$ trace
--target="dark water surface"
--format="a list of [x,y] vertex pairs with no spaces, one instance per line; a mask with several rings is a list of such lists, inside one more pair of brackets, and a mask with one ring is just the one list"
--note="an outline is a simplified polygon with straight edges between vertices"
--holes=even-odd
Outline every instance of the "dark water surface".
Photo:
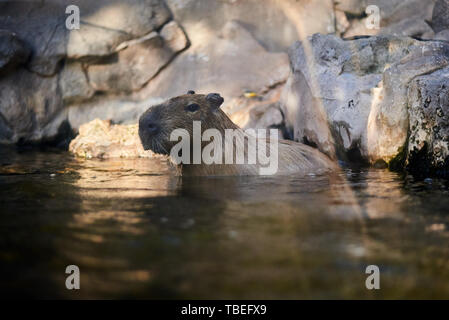
[[[383,170],[369,169],[347,169],[335,176],[216,178],[179,179],[173,176],[163,160],[80,160],[62,152],[21,152],[1,151],[0,159],[0,295],[9,297],[22,296],[52,298],[263,298],[287,299],[308,298],[449,298],[449,182],[441,180],[419,181]],[[65,288],[65,267],[71,264],[77,265],[81,272],[81,290],[70,291]],[[380,267],[380,290],[367,290],[365,286],[365,267],[372,264]]]

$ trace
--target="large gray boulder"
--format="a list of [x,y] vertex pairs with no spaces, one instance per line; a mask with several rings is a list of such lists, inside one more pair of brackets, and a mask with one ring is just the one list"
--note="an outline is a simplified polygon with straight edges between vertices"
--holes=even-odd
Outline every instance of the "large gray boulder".
[[23,41],[19,39],[15,33],[5,30],[0,30],[0,75],[4,74],[17,66],[26,62],[30,54],[30,50]]
[[88,100],[93,96],[95,92],[89,82],[85,68],[82,63],[76,61],[65,63],[65,65],[59,75],[59,84],[64,104],[67,105]]
[[39,142],[53,136],[57,135],[59,128],[63,121],[60,115],[63,110],[62,96],[58,87],[58,79],[55,77],[41,77],[23,68],[21,68],[0,78],[0,128],[0,143],[35,142]]
[[430,23],[433,29],[436,34],[444,30],[445,30],[449,29],[449,0],[438,0],[435,5],[433,11],[432,16],[432,20]]
[[410,128],[406,162],[408,169],[417,172],[427,174],[431,172],[441,175],[449,176],[449,68],[444,68],[429,75],[419,76],[412,81],[408,91]]
[[434,39],[436,40],[440,40],[449,41],[449,29],[444,29],[446,30],[441,31],[435,35]]
[[[372,163],[403,164],[407,158],[408,142],[411,126],[410,105],[417,109],[426,109],[426,103],[417,94],[413,95],[411,90],[418,85],[414,82],[419,81],[421,87],[425,82],[430,91],[426,94],[440,96],[440,91],[435,83],[447,86],[449,82],[445,70],[449,63],[449,43],[441,41],[419,41],[414,39],[389,36],[367,37],[347,42],[334,36],[315,35],[306,42],[293,44],[289,52],[292,72],[283,94],[281,105],[287,126],[293,131],[294,139],[314,145],[332,157],[346,159],[356,156],[356,159]],[[441,110],[448,110],[447,100],[439,98]],[[443,119],[437,125],[442,126]],[[434,107],[435,114],[438,107]],[[436,156],[434,150],[430,152]],[[431,113],[432,109],[425,110]]]
[[[409,135],[410,121],[409,116],[409,109],[411,105],[417,102],[410,99],[408,94],[410,89],[411,83],[417,77],[428,77],[434,75],[434,72],[444,68],[449,65],[449,43],[436,41],[422,42],[417,41],[412,44],[407,46],[407,51],[405,56],[388,67],[383,73],[382,83],[379,85],[380,89],[374,94],[370,117],[368,120],[367,147],[368,156],[371,162],[382,160],[395,166],[397,161],[401,162],[404,157],[403,151],[407,149],[407,138]],[[420,108],[426,108],[424,101],[419,101]],[[448,80],[441,75],[443,83]],[[400,163],[397,165],[401,166],[404,164]]]
[[66,50],[68,31],[65,26],[65,6],[64,1],[49,1],[43,5],[42,2],[34,1],[2,1],[0,4],[0,29],[9,30],[16,33],[18,37],[24,41],[32,50],[32,55],[26,67],[31,71],[46,76],[54,75],[57,71],[59,66],[59,62],[65,57]]
[[[337,0],[335,2],[335,9],[340,12],[344,12],[349,18],[349,26],[343,30],[342,35],[347,38],[363,35],[377,35],[382,34],[386,35],[407,36],[413,36],[427,38],[432,38],[433,32],[431,28],[426,22],[426,20],[431,20],[433,8],[436,0]],[[373,4],[379,8],[380,20],[379,29],[367,28],[368,17],[364,17],[367,7]]]

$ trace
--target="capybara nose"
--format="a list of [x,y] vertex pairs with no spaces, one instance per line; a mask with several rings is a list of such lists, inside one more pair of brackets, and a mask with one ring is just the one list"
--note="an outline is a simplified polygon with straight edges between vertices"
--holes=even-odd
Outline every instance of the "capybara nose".
[[146,126],[147,131],[150,135],[154,135],[158,133],[160,129],[159,125],[154,121],[148,121],[147,125]]
[[154,136],[160,132],[161,128],[160,123],[159,125],[160,120],[158,116],[153,112],[145,112],[147,113],[143,114],[139,120],[139,134],[143,134],[145,136],[149,137]]

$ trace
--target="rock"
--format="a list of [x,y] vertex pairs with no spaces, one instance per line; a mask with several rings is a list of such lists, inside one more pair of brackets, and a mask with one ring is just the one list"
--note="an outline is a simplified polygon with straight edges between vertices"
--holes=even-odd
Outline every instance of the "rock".
[[153,32],[142,38],[137,39],[121,44],[119,48],[121,50],[116,54],[103,61],[102,64],[95,64],[88,67],[88,75],[92,86],[98,91],[107,91],[114,92],[138,90],[151,79],[164,67],[168,64],[178,52],[186,48],[188,41],[184,33],[179,26],[174,22],[170,22],[164,26],[160,33]]
[[449,41],[449,29],[448,29],[441,31],[434,36],[435,41],[436,40],[440,40]]
[[371,1],[367,1],[371,4],[376,4],[376,1],[380,9],[381,13],[381,25],[386,27],[394,25],[408,19],[413,18],[417,21],[422,20],[430,20],[432,15],[432,11],[436,0],[428,0],[424,1],[420,0],[378,0],[373,2]]
[[133,39],[143,37],[158,29],[170,20],[171,14],[164,1],[160,0],[133,0],[125,2],[104,0],[98,1],[90,1],[85,0],[79,1],[80,9],[82,13],[81,26],[80,30],[72,30],[68,41],[67,50],[67,56],[74,59],[87,56],[103,56],[112,54],[122,42]]
[[58,69],[60,60],[63,59],[66,53],[67,35],[68,30],[65,27],[65,6],[63,1],[50,1],[44,5],[35,1],[8,1],[0,3],[0,29],[5,29],[17,33],[18,37],[24,40],[33,52],[28,63],[28,69],[41,75],[48,76],[54,75]]
[[405,36],[420,37],[425,38],[423,37],[433,38],[429,35],[433,35],[433,31],[430,26],[426,23],[424,19],[420,19],[417,15],[413,17],[402,20],[399,22],[384,28],[381,30],[380,34],[384,35]]
[[351,25],[347,18],[346,13],[342,11],[337,10],[335,11],[336,25],[336,29],[339,35],[344,34],[348,29]]
[[[430,29],[425,20],[431,20],[433,6],[436,0],[423,1],[421,0],[372,0],[368,1],[338,0],[336,5],[336,9],[341,10],[353,16],[350,21],[351,25],[344,34],[344,37],[349,38],[362,35],[377,35],[379,34],[424,37]],[[373,29],[367,28],[366,23],[368,18],[362,18],[368,5],[374,5],[379,8],[380,18],[380,29]]]
[[294,139],[317,146],[320,150],[331,156],[343,159],[353,158],[374,163],[381,161],[389,163],[398,158],[406,147],[409,125],[408,106],[413,102],[408,95],[410,84],[417,77],[435,77],[443,82],[448,80],[436,71],[447,67],[449,58],[449,45],[439,41],[420,41],[410,38],[403,38],[388,36],[368,37],[350,41],[345,41],[333,36],[315,35],[309,39],[308,44],[295,43],[289,51],[292,73],[284,90],[281,105],[287,128],[293,130]]
[[380,32],[379,31],[378,29],[367,28],[367,20],[368,19],[364,18],[359,20],[358,19],[354,20],[352,20],[350,26],[342,35],[345,38],[351,38],[359,36],[369,36],[376,35]]
[[207,42],[194,44],[185,52],[179,56],[166,68],[153,79],[139,94],[145,97],[151,97],[163,100],[186,93],[190,89],[200,93],[219,92],[225,99],[225,105],[235,98],[242,96],[246,89],[259,93],[263,92],[286,81],[289,73],[288,56],[284,53],[269,53],[252,37],[250,33],[237,22],[233,21],[225,25],[219,37],[214,37]]
[[266,103],[264,104],[259,104],[255,105],[250,109],[244,109],[240,112],[235,113],[230,116],[231,120],[235,123],[240,126],[244,129],[252,129],[256,130],[260,129],[264,129],[268,130],[273,129],[277,130],[278,135],[279,139],[283,139],[288,138],[288,134],[284,131],[283,118],[282,112],[281,112],[277,103],[273,104]]
[[335,9],[338,10],[349,13],[350,14],[356,16],[362,16],[365,11],[367,4],[366,5],[366,0],[335,0],[334,5],[335,3]]
[[281,130],[281,137],[284,132],[282,132],[284,119],[279,107],[279,100],[282,89],[282,86],[269,91],[267,94],[257,96],[252,98],[240,97],[233,100],[222,110],[229,114],[232,121],[243,129],[262,129],[277,128]]
[[378,7],[381,15],[381,26],[385,26],[393,24],[410,17],[419,14],[421,17],[430,19],[432,12],[433,6],[436,0],[429,0],[425,1],[419,0],[335,0],[335,9],[345,12],[353,16],[360,17],[366,13],[366,8],[370,5],[374,5]]
[[164,42],[169,49],[173,52],[179,52],[187,48],[189,44],[189,42],[186,35],[179,25],[174,20],[164,25],[164,26],[160,32],[160,36],[164,39]]
[[128,125],[115,125],[110,122],[112,121],[96,119],[88,123],[82,125],[79,129],[79,134],[70,144],[69,151],[79,157],[88,158],[126,158],[151,157],[158,156],[149,151],[145,151],[142,146],[138,134],[138,124]]
[[437,71],[429,75],[425,75],[417,77],[411,82],[408,93],[408,100],[411,102],[408,110],[410,121],[410,131],[409,142],[406,157],[406,165],[409,170],[424,175],[428,175],[432,173],[441,175],[440,172],[444,172],[446,177],[449,177],[449,171],[445,172],[449,167],[449,68],[445,68]]
[[66,55],[71,59],[82,59],[86,57],[107,56],[115,53],[117,47],[122,43],[133,38],[132,36],[126,33],[116,30],[105,29],[101,27],[98,27],[83,23],[79,30],[72,30],[68,39],[67,50]]
[[332,0],[311,1],[307,0],[247,0],[243,1],[221,0],[166,0],[168,5],[173,13],[175,18],[184,28],[194,46],[203,42],[208,42],[216,37],[229,21],[235,20],[240,22],[264,48],[271,52],[285,52],[292,42],[303,39],[315,33],[335,33],[335,20]]
[[6,120],[0,112],[0,143],[4,144],[8,143],[12,140],[13,132],[13,128],[10,127]]
[[[445,44],[437,41],[433,42],[416,42],[402,48],[407,48],[407,55],[397,61],[387,68],[383,73],[382,85],[379,94],[379,99],[374,99],[372,104],[370,116],[368,120],[367,145],[368,155],[371,162],[382,160],[388,163],[401,160],[403,150],[407,149],[407,138],[409,135],[409,118],[407,108],[415,101],[410,101],[407,94],[412,80],[423,75],[430,75],[434,72],[445,67],[449,64],[449,44]],[[398,49],[408,42],[398,44]],[[420,108],[424,108],[423,104]],[[397,165],[393,162],[393,166]]]
[[8,136],[3,134],[1,143],[36,142],[56,136],[59,128],[64,120],[60,115],[63,111],[62,97],[58,88],[58,79],[55,77],[41,77],[20,67],[12,73],[8,74],[0,79],[0,120],[0,124],[3,128],[0,131],[9,132]]
[[45,76],[54,75],[59,69],[60,61],[66,57],[73,59],[87,57],[108,55],[114,52],[116,47],[123,41],[143,36],[157,29],[170,19],[170,13],[163,0],[132,0],[125,3],[117,1],[101,0],[96,1],[80,0],[71,1],[69,5],[77,5],[80,10],[81,21],[79,30],[68,30],[65,24],[68,16],[65,12],[68,5],[67,1],[61,0],[51,0],[44,3],[33,1],[8,1],[0,3],[0,29],[7,29],[15,32],[32,48],[33,54],[28,65],[29,70]]
[[140,115],[144,112],[151,106],[163,102],[161,99],[153,98],[149,98],[136,101],[132,100],[127,96],[112,96],[104,97],[100,96],[94,98],[87,102],[70,105],[67,111],[68,115],[68,122],[73,130],[77,131],[80,126],[97,118],[104,120],[111,120],[115,123],[126,124],[136,123]]
[[30,54],[30,50],[23,41],[18,38],[16,34],[6,30],[0,30],[0,75],[4,74],[17,66],[23,64],[27,61]]
[[84,70],[81,63],[73,62],[65,65],[60,74],[59,79],[59,83],[61,91],[64,104],[66,105],[87,100],[93,96],[94,92],[93,88],[89,84]]
[[280,103],[287,129],[292,132],[292,138],[297,141],[303,142],[316,147],[333,159],[336,159],[336,150],[333,138],[327,120],[327,116],[320,98],[314,97],[305,77],[301,72],[293,71],[285,86],[283,95]]
[[430,23],[435,33],[438,33],[446,29],[449,29],[449,0],[438,0],[435,4],[432,15],[432,19],[431,23]]

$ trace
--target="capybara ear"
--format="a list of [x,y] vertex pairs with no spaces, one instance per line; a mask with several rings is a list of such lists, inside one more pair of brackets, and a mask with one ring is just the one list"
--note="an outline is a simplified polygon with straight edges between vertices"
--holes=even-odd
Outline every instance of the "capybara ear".
[[224,101],[224,99],[217,93],[211,93],[206,96],[206,99],[209,103],[212,109],[215,110],[219,108]]
[[187,94],[191,94],[191,95],[195,94],[195,91],[191,90],[190,89],[187,93]]

